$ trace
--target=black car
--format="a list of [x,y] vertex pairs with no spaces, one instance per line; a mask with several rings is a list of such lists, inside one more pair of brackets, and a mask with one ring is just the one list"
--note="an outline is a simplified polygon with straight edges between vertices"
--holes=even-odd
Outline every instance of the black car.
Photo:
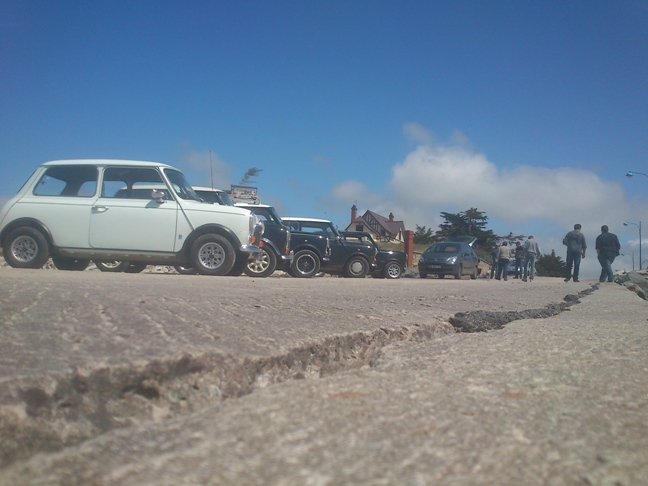
[[291,231],[289,227],[284,224],[274,207],[262,204],[256,204],[238,203],[234,206],[242,207],[251,211],[256,214],[259,220],[264,223],[265,229],[262,239],[261,252],[248,260],[244,271],[248,276],[257,277],[266,277],[272,274],[276,268],[283,269],[285,265],[290,265],[293,255],[290,245],[291,239]]
[[437,275],[439,278],[443,278],[447,275],[453,275],[455,279],[459,279],[464,275],[469,275],[471,279],[476,279],[478,274],[478,266],[479,260],[471,245],[476,241],[476,238],[468,236],[459,236],[452,238],[446,238],[444,241],[436,243],[427,248],[420,258],[418,264],[419,274],[421,278],[425,278],[431,274]]
[[365,232],[347,231],[341,231],[340,233],[347,241],[356,241],[372,245],[377,249],[375,266],[373,266],[369,273],[373,278],[380,278],[397,279],[401,277],[407,264],[407,254],[401,251],[384,249],[379,247],[375,242],[369,233]]

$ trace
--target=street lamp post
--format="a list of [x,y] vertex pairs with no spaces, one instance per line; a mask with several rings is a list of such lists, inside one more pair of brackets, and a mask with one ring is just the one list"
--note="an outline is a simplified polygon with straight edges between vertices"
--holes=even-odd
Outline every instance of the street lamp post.
[[642,243],[641,224],[641,220],[638,224],[633,222],[624,222],[623,224],[624,226],[633,225],[638,227],[639,233],[639,270],[643,269],[642,268]]
[[643,175],[647,177],[648,177],[648,174],[642,173],[643,172],[632,171],[628,171],[626,175],[626,177],[631,178],[635,175]]

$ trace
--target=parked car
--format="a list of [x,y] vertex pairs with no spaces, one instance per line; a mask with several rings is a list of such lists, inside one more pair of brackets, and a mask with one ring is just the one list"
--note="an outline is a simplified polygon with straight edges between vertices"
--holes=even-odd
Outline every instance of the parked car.
[[285,270],[295,277],[313,277],[321,271],[335,275],[341,275],[351,278],[364,278],[375,266],[377,248],[364,242],[358,243],[347,241],[342,237],[331,221],[322,219],[308,218],[283,217],[282,221],[291,228],[291,248],[295,254],[291,263]]
[[198,196],[204,200],[205,202],[218,204],[222,205],[233,206],[234,204],[229,194],[225,191],[220,189],[197,186],[192,186]]
[[291,237],[291,228],[284,224],[274,207],[263,204],[235,203],[236,207],[242,207],[248,209],[254,213],[264,225],[265,230],[262,238],[261,247],[261,252],[252,257],[248,260],[244,271],[248,276],[257,277],[266,277],[272,274],[277,267],[284,268],[290,265],[293,257],[293,252],[290,247]]
[[464,275],[469,275],[471,279],[476,279],[478,274],[478,258],[471,245],[476,241],[477,238],[461,236],[460,237],[448,238],[441,242],[436,243],[427,248],[420,258],[418,264],[419,274],[421,278],[425,278],[430,274],[436,275],[440,278],[444,278],[447,275],[453,275],[455,279],[459,279]]
[[401,277],[407,264],[407,254],[401,251],[384,249],[380,248],[375,242],[370,234],[366,232],[342,231],[340,233],[346,241],[354,241],[371,245],[376,248],[376,265],[370,271],[370,275],[375,278],[380,278],[397,279]]
[[90,261],[109,263],[126,262],[130,265],[164,264],[190,265],[204,275],[226,275],[238,261],[246,262],[250,255],[258,252],[264,226],[253,213],[246,209],[205,203],[199,198],[178,169],[161,163],[118,160],[71,160],[49,162],[40,166],[12,199],[0,211],[0,242],[5,260],[14,268],[41,268],[51,256],[56,267],[65,270],[84,270]]

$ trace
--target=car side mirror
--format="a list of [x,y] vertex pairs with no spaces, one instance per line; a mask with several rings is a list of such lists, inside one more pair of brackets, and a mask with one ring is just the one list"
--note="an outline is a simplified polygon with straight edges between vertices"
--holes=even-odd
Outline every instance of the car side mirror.
[[153,189],[151,194],[152,200],[153,198],[156,202],[160,204],[164,202],[164,198],[166,197],[166,193],[164,191],[156,189]]

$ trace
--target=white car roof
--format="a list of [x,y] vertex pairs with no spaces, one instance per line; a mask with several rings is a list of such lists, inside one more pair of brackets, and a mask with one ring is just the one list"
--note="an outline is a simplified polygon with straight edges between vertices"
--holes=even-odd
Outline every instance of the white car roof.
[[111,166],[125,166],[152,167],[161,167],[179,170],[174,167],[166,164],[156,162],[113,159],[72,159],[70,160],[60,160],[50,161],[41,165],[46,166],[71,165],[88,165]]
[[193,189],[196,190],[204,191],[209,192],[226,193],[226,191],[220,189],[207,187],[201,186],[192,186]]
[[250,208],[257,208],[259,207],[264,208],[268,208],[272,207],[272,206],[265,204],[242,203],[235,203],[234,205],[239,207]]
[[327,223],[331,223],[331,221],[329,220],[314,218],[293,217],[283,217],[282,215],[281,219],[287,221],[295,221],[314,222]]

